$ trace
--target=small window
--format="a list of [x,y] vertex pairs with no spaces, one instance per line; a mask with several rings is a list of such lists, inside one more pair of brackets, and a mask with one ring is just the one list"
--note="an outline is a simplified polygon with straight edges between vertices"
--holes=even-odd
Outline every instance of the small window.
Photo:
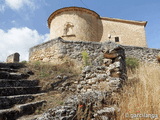
[[119,42],[119,37],[115,37],[115,42]]

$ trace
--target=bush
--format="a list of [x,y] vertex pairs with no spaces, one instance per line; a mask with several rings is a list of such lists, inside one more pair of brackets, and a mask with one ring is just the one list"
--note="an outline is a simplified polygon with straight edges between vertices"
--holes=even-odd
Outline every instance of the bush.
[[134,69],[138,67],[139,65],[139,60],[136,58],[126,58],[126,64],[127,68],[129,68],[133,70]]
[[25,61],[21,61],[20,63],[25,64],[27,64],[27,61],[23,60]]

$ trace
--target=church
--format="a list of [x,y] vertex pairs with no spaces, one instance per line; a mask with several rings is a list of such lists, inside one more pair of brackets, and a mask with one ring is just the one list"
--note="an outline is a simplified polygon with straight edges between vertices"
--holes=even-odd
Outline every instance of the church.
[[146,21],[140,21],[126,20],[114,18],[102,17],[97,13],[94,11],[85,8],[77,7],[66,7],[57,10],[50,15],[48,19],[48,26],[50,30],[50,39],[54,39],[55,38],[60,37],[65,40],[82,41],[88,41],[99,42],[112,41],[117,43],[118,44],[126,45],[127,46],[132,46],[147,47],[145,31],[145,27],[147,23]]

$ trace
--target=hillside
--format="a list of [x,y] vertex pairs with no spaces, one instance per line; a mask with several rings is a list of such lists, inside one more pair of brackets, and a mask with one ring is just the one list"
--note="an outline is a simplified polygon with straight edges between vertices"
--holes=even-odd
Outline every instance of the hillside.
[[[151,64],[138,64],[140,65],[135,67],[137,68],[128,68],[127,71],[128,75],[128,79],[124,84],[123,88],[120,91],[113,94],[109,95],[111,97],[104,97],[103,101],[97,109],[101,112],[104,112],[103,114],[102,114],[98,116],[93,120],[128,120],[132,118],[132,119],[141,120],[149,120],[155,118],[155,120],[158,120],[158,115],[160,115],[160,106],[159,102],[160,98],[159,93],[160,95],[160,87],[159,89],[160,82],[159,80],[160,76],[159,65]],[[46,95],[38,97],[34,100],[43,100],[43,99],[47,100],[47,104],[40,109],[35,112],[36,116],[38,114],[42,114],[43,112],[47,113],[46,111],[50,108],[51,108],[49,112],[52,115],[51,111],[56,112],[52,109],[58,106],[62,106],[65,104],[65,100],[71,96],[75,95],[74,91],[72,92],[68,90],[62,89],[65,88],[65,84],[69,84],[70,82],[70,86],[75,80],[75,79],[79,79],[79,76],[81,73],[79,68],[75,68],[76,65],[74,65],[73,62],[67,62],[61,65],[54,65],[37,62],[31,64],[27,64],[28,68],[32,70],[35,74],[31,77],[33,78],[31,79],[36,78],[40,80],[40,83],[43,88],[47,93]],[[86,115],[87,117],[90,112],[93,112],[90,107],[87,109],[91,109],[87,112],[79,112],[75,114]],[[99,90],[104,92],[107,88],[106,86],[101,84]],[[143,118],[135,115],[139,115],[137,114],[149,115]],[[78,120],[83,119],[77,115],[74,119],[74,120]],[[106,110],[109,113],[105,112],[105,107],[109,108],[110,105],[110,109]],[[105,115],[108,116],[108,115],[113,117],[110,118],[104,117]],[[130,115],[130,117],[126,117],[126,115]],[[87,120],[92,119],[90,118],[86,118]],[[86,111],[87,107],[86,107],[84,111]],[[55,82],[57,86],[53,86],[55,85]],[[82,103],[81,108],[83,105]],[[41,118],[37,119],[38,120]]]

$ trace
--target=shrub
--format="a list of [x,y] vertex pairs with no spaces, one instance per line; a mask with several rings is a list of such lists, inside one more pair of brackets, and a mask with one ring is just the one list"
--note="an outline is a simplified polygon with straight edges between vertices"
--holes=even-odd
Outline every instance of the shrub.
[[25,61],[21,61],[20,63],[25,64],[27,64],[27,61],[23,60]]
[[84,66],[86,66],[90,65],[89,56],[87,52],[85,51],[84,51],[80,54],[82,54],[82,57]]
[[127,59],[126,57],[126,64],[127,68],[129,68],[133,70],[134,69],[138,67],[139,65],[139,60],[136,58],[132,58],[128,57]]

